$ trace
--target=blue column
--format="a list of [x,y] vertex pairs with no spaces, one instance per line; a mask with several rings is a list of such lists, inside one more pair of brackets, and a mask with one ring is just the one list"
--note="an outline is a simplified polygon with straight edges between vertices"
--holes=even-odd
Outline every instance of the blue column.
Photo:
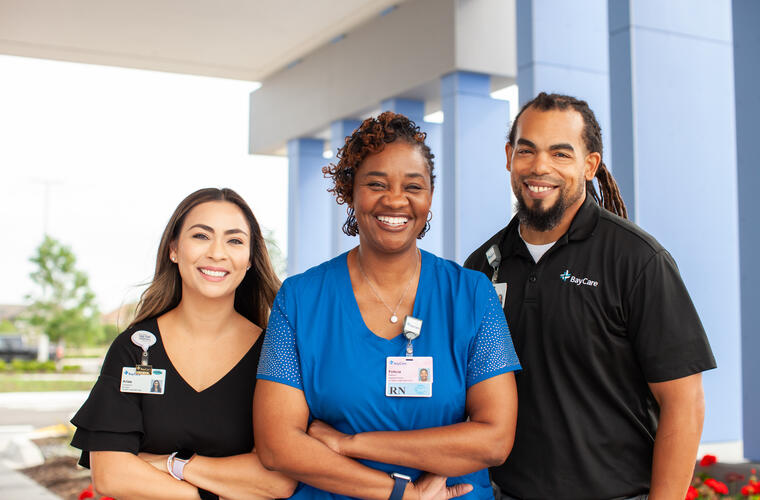
[[[332,216],[331,231],[331,252],[333,256],[338,255],[351,249],[359,243],[358,237],[351,237],[342,232],[342,228],[347,216],[347,204],[338,205],[335,201],[335,196],[330,194],[334,205],[331,209]],[[346,137],[351,135],[356,128],[361,124],[361,120],[355,119],[344,119],[332,122],[330,126],[330,144],[333,155],[345,144]],[[337,163],[338,160],[334,155],[330,162]],[[329,160],[324,160],[325,165]],[[327,185],[331,185],[330,180]]]
[[454,72],[444,76],[441,81],[441,96],[444,115],[443,132],[443,167],[441,173],[443,192],[443,216],[437,219],[443,223],[443,256],[461,264],[469,254],[505,225],[510,217],[511,189],[507,174],[504,148],[509,124],[509,105],[507,101],[492,99],[490,95],[490,79],[488,75],[466,72]]
[[703,439],[704,443],[741,440],[741,390],[739,252],[732,32],[730,2],[662,2],[658,0],[621,1],[609,0],[611,73],[622,75],[611,82],[612,121],[616,139],[614,165],[628,161],[634,171],[635,221],[660,241],[675,258],[712,344],[719,368],[704,374],[707,408]]
[[328,184],[321,171],[321,167],[326,163],[323,157],[324,141],[320,139],[306,138],[288,140],[287,148],[289,163],[288,206],[288,250],[287,273],[291,275],[301,272],[332,257],[331,239],[333,230],[332,223],[332,213],[334,202],[326,191]]
[[603,132],[604,150],[604,160],[620,185],[625,203],[630,199],[630,176],[621,170],[619,165],[609,163],[613,146],[610,126],[608,32],[607,0],[578,0],[569,2],[565,0],[516,0],[518,70],[517,81],[521,106],[542,91],[570,95],[587,101],[594,112]]
[[426,142],[434,156],[434,171],[435,179],[433,201],[431,207],[433,218],[430,224],[430,229],[423,239],[418,241],[418,246],[437,255],[443,255],[443,205],[444,201],[443,180],[442,125],[437,123],[428,123],[424,121],[424,113],[425,105],[424,101],[408,99],[394,98],[386,100],[381,103],[381,109],[403,114],[412,120],[427,134]]
[[733,0],[733,28],[736,105],[736,132],[738,179],[741,307],[741,335],[743,390],[743,436],[745,457],[754,461],[760,461],[760,400],[758,388],[760,384],[760,363],[757,358],[760,350],[760,262],[756,257],[760,244],[760,223],[756,220],[760,210],[760,199],[757,195],[760,190],[760,171],[757,167],[756,138],[760,130],[757,124],[757,118],[760,114],[760,95],[757,91],[757,84],[760,79],[760,31],[756,28],[760,22],[760,3],[754,0]]

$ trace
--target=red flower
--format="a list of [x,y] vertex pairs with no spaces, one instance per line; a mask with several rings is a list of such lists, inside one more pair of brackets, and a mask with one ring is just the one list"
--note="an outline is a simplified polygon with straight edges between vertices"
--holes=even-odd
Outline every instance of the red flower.
[[703,483],[712,489],[717,493],[727,495],[729,492],[727,486],[723,483],[712,478],[708,478]]
[[753,487],[750,485],[746,485],[741,488],[741,494],[744,496],[748,496],[752,495],[755,491]]
[[705,467],[709,466],[717,462],[717,457],[714,455],[709,454],[705,454],[702,458],[699,463],[700,466]]
[[95,497],[92,484],[91,484],[79,494],[78,499],[79,500],[84,500],[89,498],[93,498]]
[[689,486],[689,487],[686,494],[685,500],[695,500],[697,499],[699,495],[698,491],[695,487],[691,486]]

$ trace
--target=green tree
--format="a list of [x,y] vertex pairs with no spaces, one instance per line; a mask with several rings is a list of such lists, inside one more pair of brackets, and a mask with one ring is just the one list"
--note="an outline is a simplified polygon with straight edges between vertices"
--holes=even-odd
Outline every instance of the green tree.
[[17,328],[15,326],[11,321],[7,319],[3,319],[0,323],[0,334],[5,333],[13,333],[17,332]]
[[25,315],[26,321],[41,333],[47,334],[52,342],[66,342],[74,345],[91,344],[103,338],[103,329],[100,323],[99,314],[94,294],[89,287],[87,275],[76,268],[76,258],[71,249],[55,239],[46,235],[43,241],[30,261],[38,267],[30,276],[32,280],[40,289],[27,297],[33,302]]

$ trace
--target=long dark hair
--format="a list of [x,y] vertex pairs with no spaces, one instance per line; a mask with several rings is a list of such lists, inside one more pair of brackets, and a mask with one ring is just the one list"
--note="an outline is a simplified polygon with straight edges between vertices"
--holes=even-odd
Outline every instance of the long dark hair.
[[260,227],[248,204],[234,191],[230,189],[205,188],[190,194],[178,205],[171,217],[163,233],[158,250],[154,277],[148,288],[143,292],[137,306],[136,316],[130,327],[148,318],[158,316],[176,307],[180,302],[182,295],[182,280],[177,265],[170,261],[170,247],[178,237],[186,216],[196,205],[212,201],[225,201],[235,204],[242,212],[250,227],[250,259],[251,265],[235,292],[234,307],[237,312],[262,328],[266,327],[270,310],[276,294],[281,284],[272,267]]
[[[516,135],[516,126],[522,113],[529,108],[534,108],[540,111],[563,110],[570,108],[578,112],[581,116],[584,123],[583,136],[584,144],[589,152],[599,153],[602,158],[603,147],[601,129],[594,115],[587,102],[570,96],[557,94],[548,94],[542,91],[532,100],[524,105],[516,117],[509,132],[509,144],[514,147]],[[596,177],[600,190],[598,194],[592,180],[586,182],[586,190],[597,203],[609,211],[623,218],[627,218],[627,210],[616,182],[602,160],[594,176]]]

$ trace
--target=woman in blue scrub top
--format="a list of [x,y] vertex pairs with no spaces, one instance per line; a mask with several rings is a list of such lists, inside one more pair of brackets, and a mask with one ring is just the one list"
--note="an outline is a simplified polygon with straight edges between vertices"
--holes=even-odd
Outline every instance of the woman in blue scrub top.
[[[264,466],[302,481],[292,499],[323,499],[354,497],[386,500],[448,498],[462,495],[480,499],[493,498],[486,467],[502,464],[511,450],[516,424],[517,398],[513,372],[519,367],[502,309],[491,283],[482,275],[418,249],[416,242],[427,231],[433,190],[433,157],[418,127],[402,115],[387,112],[364,121],[338,152],[338,163],[322,169],[332,179],[337,202],[347,204],[348,218],[342,230],[350,235],[359,235],[359,247],[285,281],[274,302],[259,366],[254,408],[254,428],[257,451]],[[414,329],[414,318],[422,321],[418,337],[403,334]]]

